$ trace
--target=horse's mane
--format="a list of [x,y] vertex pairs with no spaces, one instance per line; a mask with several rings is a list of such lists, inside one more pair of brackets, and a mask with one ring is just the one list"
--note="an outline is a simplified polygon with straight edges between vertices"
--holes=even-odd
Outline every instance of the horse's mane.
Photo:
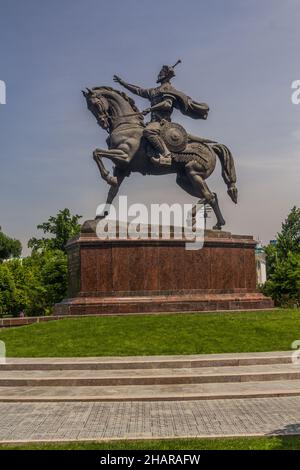
[[135,112],[139,112],[139,110],[135,103],[135,101],[125,93],[121,91],[115,89],[111,87],[105,86],[101,86],[103,87],[95,87],[91,89],[94,90],[102,90],[111,91],[116,93],[121,96],[130,104],[132,108]]

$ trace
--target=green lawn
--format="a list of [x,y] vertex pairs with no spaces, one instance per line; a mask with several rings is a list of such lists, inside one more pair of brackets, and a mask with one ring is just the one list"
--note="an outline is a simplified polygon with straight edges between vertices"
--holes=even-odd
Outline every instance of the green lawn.
[[0,445],[0,450],[300,450],[300,436],[292,436],[288,437],[259,437],[255,438],[251,437],[241,438],[199,439],[187,439],[153,440],[129,441],[93,442],[85,442],[42,444]]
[[209,353],[290,350],[292,341],[300,339],[300,310],[290,310],[289,309],[259,312],[215,313],[134,316],[102,317],[89,317],[77,319],[67,319],[20,327],[0,329],[0,340],[6,341],[7,355],[11,357],[79,356],[130,355],[196,354]]

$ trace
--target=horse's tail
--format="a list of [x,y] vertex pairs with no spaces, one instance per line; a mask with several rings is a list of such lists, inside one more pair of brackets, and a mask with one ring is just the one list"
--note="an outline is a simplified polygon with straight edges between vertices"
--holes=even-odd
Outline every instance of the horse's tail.
[[238,193],[237,189],[235,185],[236,181],[236,174],[234,160],[231,151],[225,145],[217,143],[213,145],[213,149],[217,155],[220,161],[222,169],[222,176],[224,181],[228,188],[228,193],[234,203],[237,203],[237,199]]

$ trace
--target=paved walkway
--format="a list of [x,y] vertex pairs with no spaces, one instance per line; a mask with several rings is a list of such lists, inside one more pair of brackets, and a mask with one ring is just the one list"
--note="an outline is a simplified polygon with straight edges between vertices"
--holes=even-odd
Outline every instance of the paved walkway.
[[102,402],[16,403],[0,403],[0,442],[33,441],[86,440],[143,438],[201,437],[224,436],[295,434],[300,434],[300,396],[284,397],[221,400],[149,402],[114,402],[106,403]]
[[300,365],[292,363],[292,354],[288,352],[278,352],[211,355],[139,357],[117,358],[45,358],[9,359],[0,365],[0,442],[93,440],[189,437],[199,437],[300,434]]

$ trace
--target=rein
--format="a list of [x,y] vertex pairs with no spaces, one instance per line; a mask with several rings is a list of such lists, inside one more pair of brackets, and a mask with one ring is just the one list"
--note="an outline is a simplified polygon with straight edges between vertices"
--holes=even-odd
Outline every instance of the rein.
[[103,99],[100,93],[96,95],[99,101],[101,108],[102,115],[104,116],[109,124],[110,130],[106,129],[109,134],[113,133],[116,129],[122,127],[120,126],[128,124],[127,127],[122,128],[122,130],[126,130],[129,129],[142,127],[142,128],[146,127],[142,120],[140,123],[133,123],[131,124],[127,122],[122,122],[123,119],[128,117],[133,117],[142,116],[142,112],[135,112],[123,115],[118,116],[117,115],[115,119],[112,119],[112,117],[106,109],[105,106]]
[[[122,117],[117,118],[117,122],[115,126],[114,124],[114,129],[111,131],[113,132],[117,129],[124,125],[128,124],[127,127],[122,128],[122,130],[124,130],[131,129],[137,127],[135,128],[140,128],[140,127],[144,128],[145,126],[141,121],[140,125],[139,123],[134,123],[130,124],[127,122],[123,122],[122,124],[121,119],[125,118],[123,117],[125,116],[120,116]],[[119,121],[121,122],[118,122]]]

